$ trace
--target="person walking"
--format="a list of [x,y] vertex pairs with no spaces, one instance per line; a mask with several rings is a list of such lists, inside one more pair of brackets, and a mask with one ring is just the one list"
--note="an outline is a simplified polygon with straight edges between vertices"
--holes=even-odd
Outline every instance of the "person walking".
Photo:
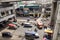
[[34,31],[37,32],[37,31],[36,27]]

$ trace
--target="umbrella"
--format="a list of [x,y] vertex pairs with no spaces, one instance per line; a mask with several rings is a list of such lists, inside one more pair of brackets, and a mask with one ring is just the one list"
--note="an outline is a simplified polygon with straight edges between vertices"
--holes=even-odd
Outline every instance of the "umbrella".
[[50,29],[47,29],[43,32],[49,33],[53,33],[54,32]]

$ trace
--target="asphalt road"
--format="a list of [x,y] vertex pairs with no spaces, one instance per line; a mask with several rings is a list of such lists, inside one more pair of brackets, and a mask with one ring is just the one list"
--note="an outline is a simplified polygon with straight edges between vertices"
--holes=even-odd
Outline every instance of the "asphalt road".
[[[24,28],[24,27],[20,25],[20,27],[16,30],[10,30],[6,29],[11,32],[12,32],[13,36],[12,38],[2,38],[0,35],[0,40],[27,40],[24,38],[25,32],[26,31],[30,29],[32,29],[33,32],[36,27],[38,31],[37,31],[39,35],[39,38],[34,40],[42,40],[44,33],[44,29],[41,29],[41,30],[37,28],[38,27],[34,25],[35,22],[33,18],[31,19],[30,17],[30,21],[33,27],[31,28]],[[18,23],[21,24],[22,22],[26,22],[27,18],[17,18]],[[19,38],[19,36],[20,36],[20,37]]]
[[[39,39],[35,39],[35,40],[42,40],[44,34],[44,29],[41,29],[41,30],[37,28],[37,26],[33,25],[34,22],[36,22],[34,21],[35,20],[30,18],[30,20],[32,23],[31,23],[33,27],[32,28],[23,28],[23,26],[22,26],[15,31],[16,32],[16,34],[14,33],[15,35],[20,35],[21,34],[22,36],[24,36],[25,31],[27,31],[28,29],[32,29],[33,32],[36,27],[38,31],[37,31],[40,37],[39,37]],[[22,22],[27,20],[27,18],[20,18],[20,20],[18,19],[18,22],[21,23],[21,20]],[[24,38],[23,40],[25,40]],[[18,33],[18,34],[17,34]]]

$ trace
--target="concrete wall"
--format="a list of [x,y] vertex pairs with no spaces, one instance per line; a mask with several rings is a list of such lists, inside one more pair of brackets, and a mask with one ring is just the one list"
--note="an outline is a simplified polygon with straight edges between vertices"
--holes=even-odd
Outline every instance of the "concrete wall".
[[19,0],[0,0],[0,2],[4,2],[15,1],[21,1]]
[[52,3],[53,0],[36,0],[37,3],[40,4],[38,3],[43,4]]
[[6,8],[0,8],[0,12],[3,12],[4,11],[13,9],[13,7],[8,7]]
[[[55,18],[55,22],[57,22],[55,24],[53,36],[53,40],[58,40],[58,34],[60,27],[60,2],[57,2],[56,6],[57,4],[57,7],[54,11],[55,15],[56,14],[54,18]],[[54,9],[56,7],[55,5]],[[56,12],[55,13],[55,11],[56,11]]]

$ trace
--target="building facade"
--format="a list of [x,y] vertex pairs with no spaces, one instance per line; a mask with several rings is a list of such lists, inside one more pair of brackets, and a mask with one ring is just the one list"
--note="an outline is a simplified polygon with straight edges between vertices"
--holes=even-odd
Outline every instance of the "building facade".
[[[0,17],[1,19],[0,19],[0,23],[1,21],[7,20],[12,17],[15,16],[15,9],[16,9],[15,4],[12,3],[12,4],[7,4],[6,2],[5,5],[2,5],[3,3],[1,5],[3,6],[0,6]],[[7,4],[7,5],[6,5]],[[7,6],[8,5],[8,6]]]
[[[16,1],[12,0],[14,2],[10,2],[11,0],[9,2],[7,1],[9,0],[4,1],[6,0],[3,1],[5,2],[1,2],[4,0],[0,1],[0,29],[4,27],[2,27],[3,25],[1,24],[4,24],[5,25],[7,22],[9,18],[14,18],[12,17],[16,18],[15,9],[18,8],[18,4],[17,4],[16,0],[14,0]],[[4,23],[4,22],[5,22],[6,23]],[[1,27],[1,25],[2,25],[2,26]]]
[[57,1],[57,6],[55,16],[55,20],[54,31],[53,36],[53,40],[60,40],[60,1]]
[[19,1],[21,0],[0,0],[0,2],[14,2]]

